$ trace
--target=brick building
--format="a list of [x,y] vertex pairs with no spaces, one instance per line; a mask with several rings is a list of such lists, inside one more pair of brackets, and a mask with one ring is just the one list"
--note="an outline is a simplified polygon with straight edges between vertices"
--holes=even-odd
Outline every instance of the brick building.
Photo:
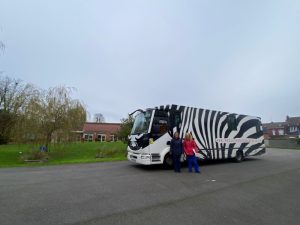
[[278,122],[264,123],[263,125],[264,135],[266,139],[268,139],[274,137],[286,136],[291,137],[299,137],[300,135],[300,117],[291,117],[287,116],[285,122]]
[[289,135],[293,135],[296,136],[300,135],[300,117],[291,117],[287,116],[286,118],[286,122],[287,126],[286,127],[286,131]]
[[284,122],[273,122],[269,123],[265,123],[263,124],[264,138],[267,139],[268,139],[275,136],[282,136],[286,135],[286,131],[285,133],[286,127],[286,123]]
[[99,142],[106,141],[117,141],[118,139],[117,134],[120,129],[121,124],[119,123],[96,123],[86,122],[83,127],[82,136],[82,140],[89,141],[101,141]]

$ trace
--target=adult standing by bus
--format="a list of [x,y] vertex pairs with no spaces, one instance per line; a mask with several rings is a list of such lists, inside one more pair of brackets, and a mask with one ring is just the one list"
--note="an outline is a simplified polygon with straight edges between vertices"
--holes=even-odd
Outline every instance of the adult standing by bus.
[[188,166],[189,172],[192,172],[192,167],[194,167],[196,173],[200,173],[199,168],[197,161],[197,159],[195,155],[196,152],[198,152],[197,146],[190,133],[187,133],[185,136],[185,141],[184,139],[183,145],[184,151],[187,157]]
[[179,137],[179,133],[177,132],[175,132],[170,144],[170,152],[172,156],[173,163],[174,169],[174,171],[180,173],[181,171],[180,172],[181,167],[180,163],[180,159],[183,152],[183,145],[182,141]]

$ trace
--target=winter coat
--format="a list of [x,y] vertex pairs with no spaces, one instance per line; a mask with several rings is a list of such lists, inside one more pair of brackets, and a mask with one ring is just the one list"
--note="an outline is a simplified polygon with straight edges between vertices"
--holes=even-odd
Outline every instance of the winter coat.
[[180,138],[178,139],[173,138],[171,141],[170,146],[170,150],[171,154],[177,155],[181,155],[183,152],[183,147],[182,140]]

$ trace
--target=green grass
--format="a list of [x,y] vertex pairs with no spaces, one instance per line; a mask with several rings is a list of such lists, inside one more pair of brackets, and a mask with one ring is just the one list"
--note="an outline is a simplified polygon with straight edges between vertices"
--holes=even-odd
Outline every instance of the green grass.
[[[48,162],[24,162],[24,156],[32,155],[32,152],[37,150],[39,146],[35,146],[26,144],[19,145],[15,144],[4,145],[0,145],[0,167],[11,167],[28,166],[55,165],[75,163],[107,162],[112,161],[118,161],[126,159],[126,144],[119,142],[87,142],[83,143],[71,143],[67,144],[51,145],[49,149],[48,156]],[[101,158],[96,158],[97,154]]]

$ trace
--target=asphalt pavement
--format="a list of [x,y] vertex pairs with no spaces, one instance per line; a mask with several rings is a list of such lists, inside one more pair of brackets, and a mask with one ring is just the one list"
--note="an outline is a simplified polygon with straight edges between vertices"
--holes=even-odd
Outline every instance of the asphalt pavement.
[[293,225],[300,224],[300,150],[272,149],[267,149],[267,154],[250,158],[241,163],[225,162],[206,163],[200,166],[202,174],[188,173],[186,166],[182,169],[182,173],[175,173],[160,166],[138,166],[126,161],[120,162],[22,168],[16,168],[0,169],[0,225],[33,225],[37,224],[50,225],[70,224],[74,225],[115,224],[141,225],[146,224],[164,225],[213,224],[272,224]]

